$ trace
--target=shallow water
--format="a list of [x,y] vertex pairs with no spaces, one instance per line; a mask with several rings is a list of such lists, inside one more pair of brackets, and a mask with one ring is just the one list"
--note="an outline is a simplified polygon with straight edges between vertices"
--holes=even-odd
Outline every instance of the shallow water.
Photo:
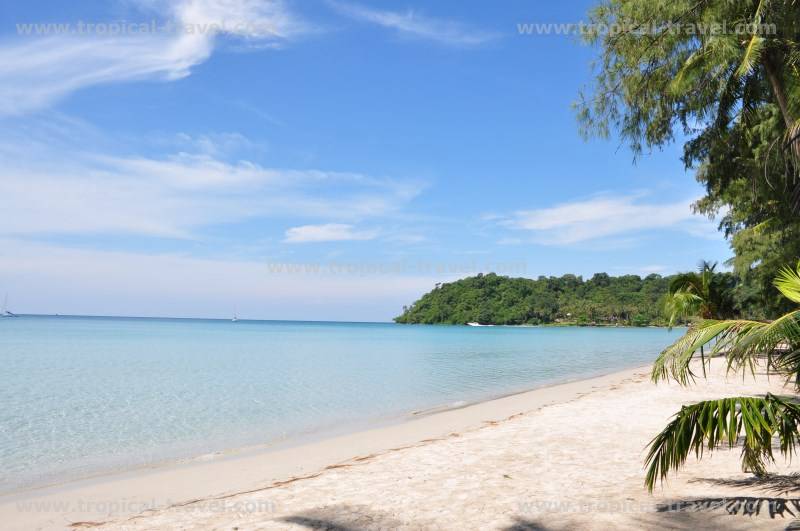
[[0,492],[29,487],[231,448],[290,440],[331,429],[401,418],[413,411],[489,398],[550,383],[645,364],[681,333],[651,328],[530,328],[400,325],[395,324],[70,317],[21,317],[0,320]]

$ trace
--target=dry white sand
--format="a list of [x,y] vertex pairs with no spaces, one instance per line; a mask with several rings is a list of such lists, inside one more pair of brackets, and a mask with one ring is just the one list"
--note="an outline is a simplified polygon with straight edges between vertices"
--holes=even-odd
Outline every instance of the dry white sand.
[[[530,529],[785,529],[800,513],[800,478],[792,475],[793,468],[780,460],[773,470],[779,475],[761,482],[740,471],[738,449],[718,451],[700,461],[690,460],[686,467],[650,496],[643,487],[643,448],[682,404],[710,398],[784,391],[780,379],[724,377],[721,361],[715,361],[711,377],[689,388],[650,383],[647,368],[541,389],[409,422],[280,451],[265,452],[137,473],[20,495],[0,502],[0,526],[6,529],[89,527],[96,529],[209,529],[232,530],[271,529],[496,529],[520,531]],[[159,507],[140,512],[141,507]]]

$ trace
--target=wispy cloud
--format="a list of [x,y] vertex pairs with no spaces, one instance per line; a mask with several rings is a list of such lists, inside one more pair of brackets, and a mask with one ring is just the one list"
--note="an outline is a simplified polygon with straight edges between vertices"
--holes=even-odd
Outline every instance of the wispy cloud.
[[0,209],[3,213],[0,235],[51,234],[133,234],[162,237],[191,238],[202,227],[257,218],[277,217],[312,219],[350,223],[395,213],[422,190],[416,183],[351,173],[319,170],[269,168],[248,160],[230,161],[212,156],[220,149],[204,144],[204,153],[175,153],[157,157],[109,155],[46,146],[17,138],[11,142],[0,138],[0,164],[3,168],[3,177],[0,181]]
[[228,256],[202,258],[173,253],[97,250],[61,246],[0,237],[0,278],[6,291],[10,288],[15,310],[19,312],[55,312],[67,314],[207,316],[229,317],[235,307],[244,318],[388,320],[399,312],[402,306],[443,280],[441,275],[404,275],[392,273],[347,274],[323,271],[318,273],[296,274],[271,270],[269,263],[251,259],[236,260]]
[[178,145],[184,151],[192,151],[204,153],[210,156],[225,156],[238,153],[245,151],[263,151],[263,147],[258,145],[240,133],[214,133],[195,135],[180,133],[174,136],[165,137],[161,139],[163,145]]
[[564,203],[541,209],[518,211],[500,222],[504,226],[530,232],[533,242],[550,245],[569,245],[588,241],[634,234],[656,229],[676,229],[695,235],[705,232],[700,226],[708,228],[709,223],[706,219],[692,213],[691,206],[693,199],[664,203],[644,202],[642,195],[614,196],[603,195],[594,198]]
[[318,225],[307,225],[289,228],[286,232],[284,241],[288,243],[307,243],[341,241],[361,241],[374,239],[379,232],[375,230],[358,230],[351,224],[329,223]]
[[215,48],[215,41],[221,36],[228,36],[252,43],[280,43],[303,31],[304,27],[285,7],[281,0],[181,0],[172,4],[139,0],[138,4],[150,5],[165,19],[172,31],[140,32],[129,35],[107,36],[87,33],[77,35],[70,31],[60,34],[45,34],[57,31],[53,27],[39,35],[32,28],[31,35],[23,35],[0,47],[0,115],[16,115],[46,107],[67,95],[82,88],[100,84],[148,79],[175,80],[188,76],[192,68],[208,59]]
[[471,28],[461,22],[427,16],[421,13],[410,9],[404,12],[374,9],[356,4],[329,0],[329,4],[342,14],[354,19],[374,24],[395,30],[401,34],[434,41],[451,46],[468,47],[481,45],[497,38],[496,34]]

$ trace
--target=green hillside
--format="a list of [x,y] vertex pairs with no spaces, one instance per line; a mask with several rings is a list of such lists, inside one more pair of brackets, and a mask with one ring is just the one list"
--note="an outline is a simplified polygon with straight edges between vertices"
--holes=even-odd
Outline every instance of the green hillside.
[[546,324],[555,323],[645,325],[665,323],[661,310],[661,300],[668,290],[670,278],[654,274],[642,278],[636,275],[612,277],[604,273],[595,274],[589,281],[574,275],[565,275],[561,277],[511,278],[490,273],[462,279],[451,283],[441,284],[404,310],[394,321],[401,323],[454,324],[477,322],[484,324]]

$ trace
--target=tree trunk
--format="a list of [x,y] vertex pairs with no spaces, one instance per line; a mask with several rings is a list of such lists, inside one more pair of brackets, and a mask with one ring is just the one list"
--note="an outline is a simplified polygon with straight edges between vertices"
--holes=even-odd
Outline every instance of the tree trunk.
[[779,69],[776,65],[781,64],[776,56],[774,50],[767,53],[764,61],[764,65],[766,73],[786,126],[790,131],[794,122],[790,112],[788,99],[785,91]]
[[[800,169],[800,123],[796,123],[792,116],[780,69],[783,62],[776,54],[775,50],[771,50],[766,53],[763,65],[787,129],[786,136],[786,147],[789,151],[789,157],[796,172]],[[795,181],[791,193],[794,213],[800,212],[800,182]]]

